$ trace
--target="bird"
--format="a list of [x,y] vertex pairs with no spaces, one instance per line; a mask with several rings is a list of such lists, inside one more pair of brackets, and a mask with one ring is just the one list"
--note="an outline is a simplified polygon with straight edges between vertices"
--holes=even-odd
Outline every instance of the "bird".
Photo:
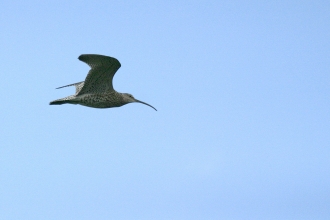
[[77,104],[84,106],[95,108],[105,108],[120,107],[126,104],[133,103],[140,103],[148,106],[152,108],[157,111],[157,109],[151,105],[142,101],[135,99],[132,94],[126,93],[121,93],[114,90],[112,81],[114,76],[117,71],[121,66],[120,62],[115,58],[107,56],[95,54],[83,54],[78,57],[80,61],[84,62],[89,65],[91,69],[89,71],[84,81],[79,82],[55,88],[58,89],[71,86],[75,86],[76,91],[74,95],[67,96],[67,97],[55,100],[50,102],[50,105]]

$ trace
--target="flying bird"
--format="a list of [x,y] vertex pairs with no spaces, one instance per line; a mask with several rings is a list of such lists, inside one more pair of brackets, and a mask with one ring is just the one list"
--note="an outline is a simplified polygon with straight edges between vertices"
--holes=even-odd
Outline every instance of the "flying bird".
[[136,99],[129,93],[120,93],[114,90],[112,81],[114,76],[116,72],[121,66],[120,62],[115,58],[107,56],[102,55],[90,54],[83,54],[78,57],[79,60],[84,62],[90,66],[91,68],[85,80],[81,82],[71,84],[56,88],[58,89],[70,86],[75,86],[76,90],[75,94],[64,98],[55,100],[49,103],[51,105],[74,104],[78,104],[89,107],[98,108],[105,108],[118,107],[122,106],[126,104],[135,102],[144,104],[149,106],[157,111],[154,107],[146,103]]

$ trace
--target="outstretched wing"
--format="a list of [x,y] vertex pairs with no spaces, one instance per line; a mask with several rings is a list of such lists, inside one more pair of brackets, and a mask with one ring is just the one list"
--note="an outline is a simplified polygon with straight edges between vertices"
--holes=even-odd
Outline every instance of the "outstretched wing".
[[83,88],[79,91],[77,95],[80,95],[88,93],[102,93],[108,91],[114,91],[113,87],[112,82],[114,75],[121,66],[120,62],[116,59],[111,57],[101,55],[91,54],[83,54],[78,57],[78,59],[88,64],[91,68],[84,82]]
[[58,89],[71,86],[75,86],[76,90],[76,96],[78,94],[84,85],[84,81],[76,83],[75,83],[63,86],[56,88],[57,89]]

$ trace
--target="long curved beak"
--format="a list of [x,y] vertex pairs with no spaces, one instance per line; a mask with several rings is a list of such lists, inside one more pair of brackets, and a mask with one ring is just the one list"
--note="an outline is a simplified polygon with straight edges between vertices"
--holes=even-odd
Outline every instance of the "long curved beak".
[[149,104],[136,99],[135,100],[136,102],[144,104],[151,107],[152,108],[157,111],[158,110]]

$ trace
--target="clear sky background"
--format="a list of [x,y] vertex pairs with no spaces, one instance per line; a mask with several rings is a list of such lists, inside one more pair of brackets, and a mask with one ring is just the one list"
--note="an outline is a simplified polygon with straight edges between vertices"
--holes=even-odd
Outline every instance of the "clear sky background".
[[[0,149],[0,219],[80,220],[91,219],[145,220],[294,219],[330,219],[330,2],[324,0],[286,1],[247,1],[241,0],[207,1],[14,1],[1,1],[0,16],[1,104]],[[116,57],[123,64],[113,79],[116,91],[131,93],[137,98],[156,107],[158,111],[141,104],[129,104],[119,108],[96,109],[75,105],[49,106],[50,101],[73,94],[73,87],[56,90],[57,87],[84,80],[89,69],[87,65],[76,58],[83,53],[94,53]]]

